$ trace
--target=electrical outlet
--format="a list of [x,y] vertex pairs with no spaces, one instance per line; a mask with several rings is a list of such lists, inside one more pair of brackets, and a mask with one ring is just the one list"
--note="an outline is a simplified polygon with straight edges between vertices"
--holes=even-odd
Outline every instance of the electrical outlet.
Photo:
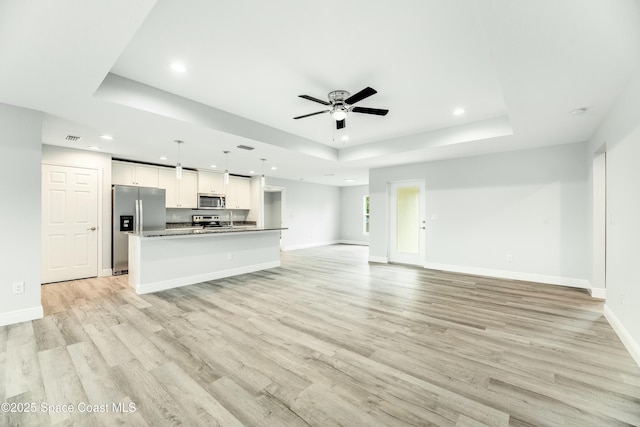
[[506,257],[506,261],[508,262],[512,262],[513,260],[513,255],[511,254],[507,254]]
[[25,289],[24,290],[25,284],[24,282],[14,282],[12,286],[13,294],[20,294],[24,293]]

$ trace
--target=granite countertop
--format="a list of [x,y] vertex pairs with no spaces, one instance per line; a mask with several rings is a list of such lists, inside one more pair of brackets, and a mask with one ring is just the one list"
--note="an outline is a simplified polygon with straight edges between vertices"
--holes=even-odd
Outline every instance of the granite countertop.
[[159,237],[182,236],[192,236],[229,233],[252,232],[284,230],[287,228],[273,228],[257,227],[254,225],[236,225],[232,226],[215,228],[195,228],[181,227],[163,230],[149,231],[145,231],[138,233],[130,233],[140,237]]

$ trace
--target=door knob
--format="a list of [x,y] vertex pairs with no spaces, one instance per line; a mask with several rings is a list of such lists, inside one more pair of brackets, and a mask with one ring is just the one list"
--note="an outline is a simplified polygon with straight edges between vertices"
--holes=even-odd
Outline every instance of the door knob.
[[96,227],[90,227],[92,228],[87,228],[87,230],[91,231],[95,231],[96,229]]
[[425,229],[427,228],[423,226],[422,228],[421,226],[421,229]]

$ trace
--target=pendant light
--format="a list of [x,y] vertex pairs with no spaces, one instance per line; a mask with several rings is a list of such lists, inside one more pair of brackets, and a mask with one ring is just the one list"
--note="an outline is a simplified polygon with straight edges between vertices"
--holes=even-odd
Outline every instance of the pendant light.
[[224,151],[225,157],[225,166],[224,179],[224,183],[225,185],[229,183],[229,179],[228,162],[228,155],[229,151]]
[[262,158],[261,161],[263,162],[262,167],[261,185],[263,187],[264,187],[266,183],[265,174],[265,165],[266,159]]
[[180,160],[180,145],[184,143],[184,141],[180,140],[175,140],[175,141],[178,145],[178,161],[176,167],[176,179],[180,180],[181,178],[182,180],[182,168]]

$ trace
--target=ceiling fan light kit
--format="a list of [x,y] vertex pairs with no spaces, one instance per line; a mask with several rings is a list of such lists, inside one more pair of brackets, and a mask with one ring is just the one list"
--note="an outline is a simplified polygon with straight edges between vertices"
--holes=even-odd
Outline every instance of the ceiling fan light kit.
[[331,114],[333,118],[337,121],[343,120],[346,118],[347,112],[343,107],[335,107]]
[[357,107],[352,105],[377,93],[376,89],[367,86],[366,88],[353,95],[344,90],[335,90],[328,93],[328,102],[308,95],[299,95],[299,97],[331,107],[330,109],[295,117],[293,119],[299,119],[329,112],[336,123],[336,128],[339,129],[346,127],[346,115],[351,112],[369,114],[374,115],[385,116],[389,110],[384,109]]

